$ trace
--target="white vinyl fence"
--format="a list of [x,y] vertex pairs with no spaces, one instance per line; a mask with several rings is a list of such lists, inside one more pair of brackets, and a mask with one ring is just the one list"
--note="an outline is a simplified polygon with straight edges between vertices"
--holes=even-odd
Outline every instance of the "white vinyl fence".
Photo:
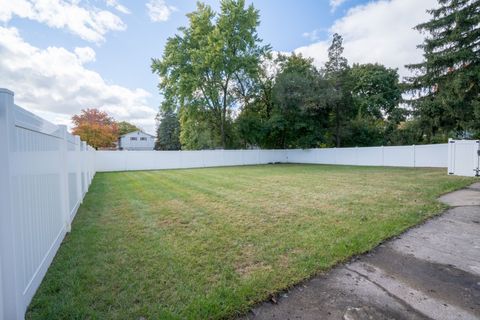
[[286,154],[285,150],[203,150],[199,151],[96,151],[96,172],[124,171],[190,168],[212,167],[246,165],[265,164],[269,163],[286,162]]
[[332,164],[342,165],[375,166],[417,167],[447,167],[448,153],[448,144],[434,144],[434,145],[374,147],[336,148],[309,149],[303,150],[286,150],[286,162],[293,163]]
[[447,167],[448,153],[448,144],[437,144],[435,145],[385,147],[343,148],[308,149],[304,150],[218,150],[184,151],[97,151],[95,156],[96,160],[96,172],[144,170],[210,167],[263,164],[274,163],[300,163],[323,164],[376,166],[421,167]]
[[15,105],[13,92],[0,88],[0,319],[23,319],[26,309],[45,274],[71,223],[95,173],[93,149],[80,140],[78,136],[69,135],[65,126],[56,126]]

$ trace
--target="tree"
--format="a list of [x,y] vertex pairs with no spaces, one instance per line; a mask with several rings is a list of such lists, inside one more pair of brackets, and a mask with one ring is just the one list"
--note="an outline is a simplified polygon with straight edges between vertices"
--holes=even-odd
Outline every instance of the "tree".
[[[290,148],[299,147],[304,148],[316,146],[321,138],[321,130],[322,124],[317,116],[323,104],[322,97],[319,93],[321,87],[322,81],[320,74],[313,64],[313,60],[304,58],[300,55],[293,54],[289,56],[280,55],[278,59],[280,66],[280,71],[275,80],[275,84],[273,90],[275,103],[272,114],[269,120],[269,137],[273,147],[280,148]],[[325,120],[329,115],[324,115]]]
[[213,149],[219,145],[220,138],[217,132],[212,129],[211,119],[208,115],[207,111],[203,108],[198,107],[194,105],[187,107],[181,107],[179,111],[180,129],[180,140],[182,149],[189,150],[194,150]]
[[354,64],[349,71],[349,86],[352,96],[353,110],[356,114],[354,118],[349,121],[346,127],[343,146],[369,146],[385,144],[389,143],[400,123],[406,119],[407,111],[399,105],[402,100],[402,89],[399,83],[399,76],[396,69],[391,69],[379,64]]
[[342,56],[344,48],[342,47],[343,40],[341,36],[335,33],[331,44],[328,50],[328,60],[325,65],[324,71],[325,77],[329,83],[329,88],[326,88],[325,97],[329,107],[332,110],[331,119],[333,123],[335,143],[337,147],[341,146],[342,129],[343,129],[345,123],[351,115],[351,97],[348,86],[349,82],[348,80],[349,70],[348,62],[346,58]]
[[240,146],[245,148],[254,147],[270,148],[274,147],[268,142],[268,122],[271,116],[275,106],[274,97],[274,89],[275,79],[280,69],[278,58],[274,58],[270,53],[261,59],[259,76],[256,83],[256,94],[250,102],[242,107],[239,114],[234,123],[236,135],[238,137]]
[[342,139],[342,145],[346,147],[357,147],[380,146],[385,144],[385,140],[384,135],[385,125],[384,121],[372,119],[367,117],[357,116],[356,118],[352,119],[348,122],[348,126],[345,134]]
[[118,127],[114,119],[107,115],[108,114],[97,109],[83,109],[80,115],[75,115],[71,118],[74,125],[72,132],[75,135],[79,135],[82,140],[87,142],[91,146],[97,149],[103,147],[113,147],[118,137]]
[[181,150],[180,137],[180,125],[179,120],[177,115],[174,111],[170,110],[166,110],[160,112],[158,117],[159,123],[157,130],[157,139],[155,147],[156,150]]
[[170,104],[177,105],[181,108],[201,108],[205,110],[204,114],[220,137],[220,147],[227,148],[227,128],[231,119],[233,110],[249,102],[253,94],[255,80],[258,76],[260,59],[269,51],[269,46],[262,46],[256,30],[260,22],[258,11],[251,5],[245,8],[245,0],[222,0],[220,13],[216,14],[208,5],[198,3],[197,10],[189,14],[189,26],[179,29],[180,34],[168,39],[162,59],[152,59],[152,71],[158,74],[161,79],[159,87],[165,98]]
[[424,50],[424,62],[406,66],[416,74],[408,79],[408,93],[413,96],[409,102],[413,106],[416,116],[420,118],[420,123],[427,131],[429,140],[439,132],[447,133],[452,131],[459,136],[463,136],[466,132],[480,128],[480,52],[479,48],[480,34],[478,26],[480,22],[480,0],[439,0],[439,8],[428,11],[432,17],[430,21],[417,25],[416,29],[426,34],[426,39],[418,47]]
[[402,90],[399,84],[399,76],[396,69],[391,69],[379,64],[354,64],[351,68],[349,78],[351,82],[351,89],[353,101],[358,116],[362,117],[366,116],[374,119],[395,118],[394,120],[398,122],[404,119],[396,119],[397,115],[395,111],[402,99]]
[[121,136],[128,133],[133,132],[140,130],[138,127],[126,121],[122,121],[117,123],[118,129],[118,135]]

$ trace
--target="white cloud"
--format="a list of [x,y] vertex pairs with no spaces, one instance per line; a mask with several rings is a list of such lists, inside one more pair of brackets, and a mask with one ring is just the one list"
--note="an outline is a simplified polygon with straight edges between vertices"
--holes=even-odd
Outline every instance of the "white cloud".
[[74,51],[81,63],[84,63],[91,62],[95,61],[96,54],[94,50],[92,48],[88,47],[76,47],[74,50]]
[[331,9],[332,13],[333,12],[347,0],[330,0],[329,2]]
[[0,86],[14,91],[17,104],[55,123],[69,124],[71,116],[86,108],[99,108],[107,112],[119,121],[124,120],[130,121],[143,127],[149,132],[154,132],[156,110],[148,106],[147,99],[150,95],[147,91],[140,89],[131,89],[117,85],[107,83],[97,72],[87,69],[83,64],[96,56],[92,48],[76,48],[75,53],[60,47],[49,47],[45,49],[40,49],[25,42],[15,28],[0,27]]
[[105,40],[104,35],[110,31],[118,31],[125,30],[126,26],[118,16],[109,11],[96,8],[85,8],[78,5],[78,1],[73,0],[69,2],[62,0],[0,0],[0,22],[7,22],[11,20],[13,16],[33,20],[42,23],[44,23],[50,27],[60,29],[64,28],[85,40],[98,43]]
[[149,0],[149,1],[146,5],[148,14],[152,22],[163,22],[168,20],[173,12],[178,10],[176,7],[169,5],[163,0]]
[[[330,33],[336,32],[343,36],[345,49],[344,53],[350,63],[381,63],[389,67],[398,68],[401,76],[405,76],[409,73],[404,66],[408,64],[422,61],[422,51],[415,47],[423,42],[424,36],[412,28],[419,24],[429,20],[430,16],[425,11],[437,6],[437,0],[382,0],[351,8],[344,17],[336,21],[330,29]],[[330,40],[322,41],[294,50],[314,59],[317,65],[321,66],[327,59],[327,51],[330,44]]]
[[123,5],[121,4],[116,0],[106,0],[106,2],[107,6],[115,8],[118,11],[124,14],[129,14],[131,13],[129,9]]
[[316,41],[320,39],[320,36],[322,32],[328,31],[329,30],[321,29],[316,29],[310,32],[305,32],[301,35],[304,37],[308,39],[313,42],[314,41]]

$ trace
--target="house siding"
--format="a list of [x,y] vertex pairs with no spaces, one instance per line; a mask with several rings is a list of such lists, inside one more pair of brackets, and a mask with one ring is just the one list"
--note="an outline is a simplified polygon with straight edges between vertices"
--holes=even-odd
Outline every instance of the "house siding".
[[118,147],[122,150],[128,150],[132,151],[137,150],[154,150],[155,142],[155,137],[152,136],[141,131],[136,131],[124,135],[120,137]]

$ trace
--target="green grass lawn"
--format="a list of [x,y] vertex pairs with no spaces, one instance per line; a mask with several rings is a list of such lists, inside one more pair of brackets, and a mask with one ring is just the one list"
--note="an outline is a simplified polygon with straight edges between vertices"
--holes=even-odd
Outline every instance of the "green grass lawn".
[[416,169],[307,165],[267,165],[239,167],[112,173],[98,173],[72,226],[72,231],[66,238],[29,308],[27,319],[189,319],[196,319],[233,317],[247,311],[255,304],[284,289],[325,270],[355,254],[367,251],[386,239],[430,217],[445,208],[435,200],[439,195],[469,185],[474,179],[448,176],[445,169]]

